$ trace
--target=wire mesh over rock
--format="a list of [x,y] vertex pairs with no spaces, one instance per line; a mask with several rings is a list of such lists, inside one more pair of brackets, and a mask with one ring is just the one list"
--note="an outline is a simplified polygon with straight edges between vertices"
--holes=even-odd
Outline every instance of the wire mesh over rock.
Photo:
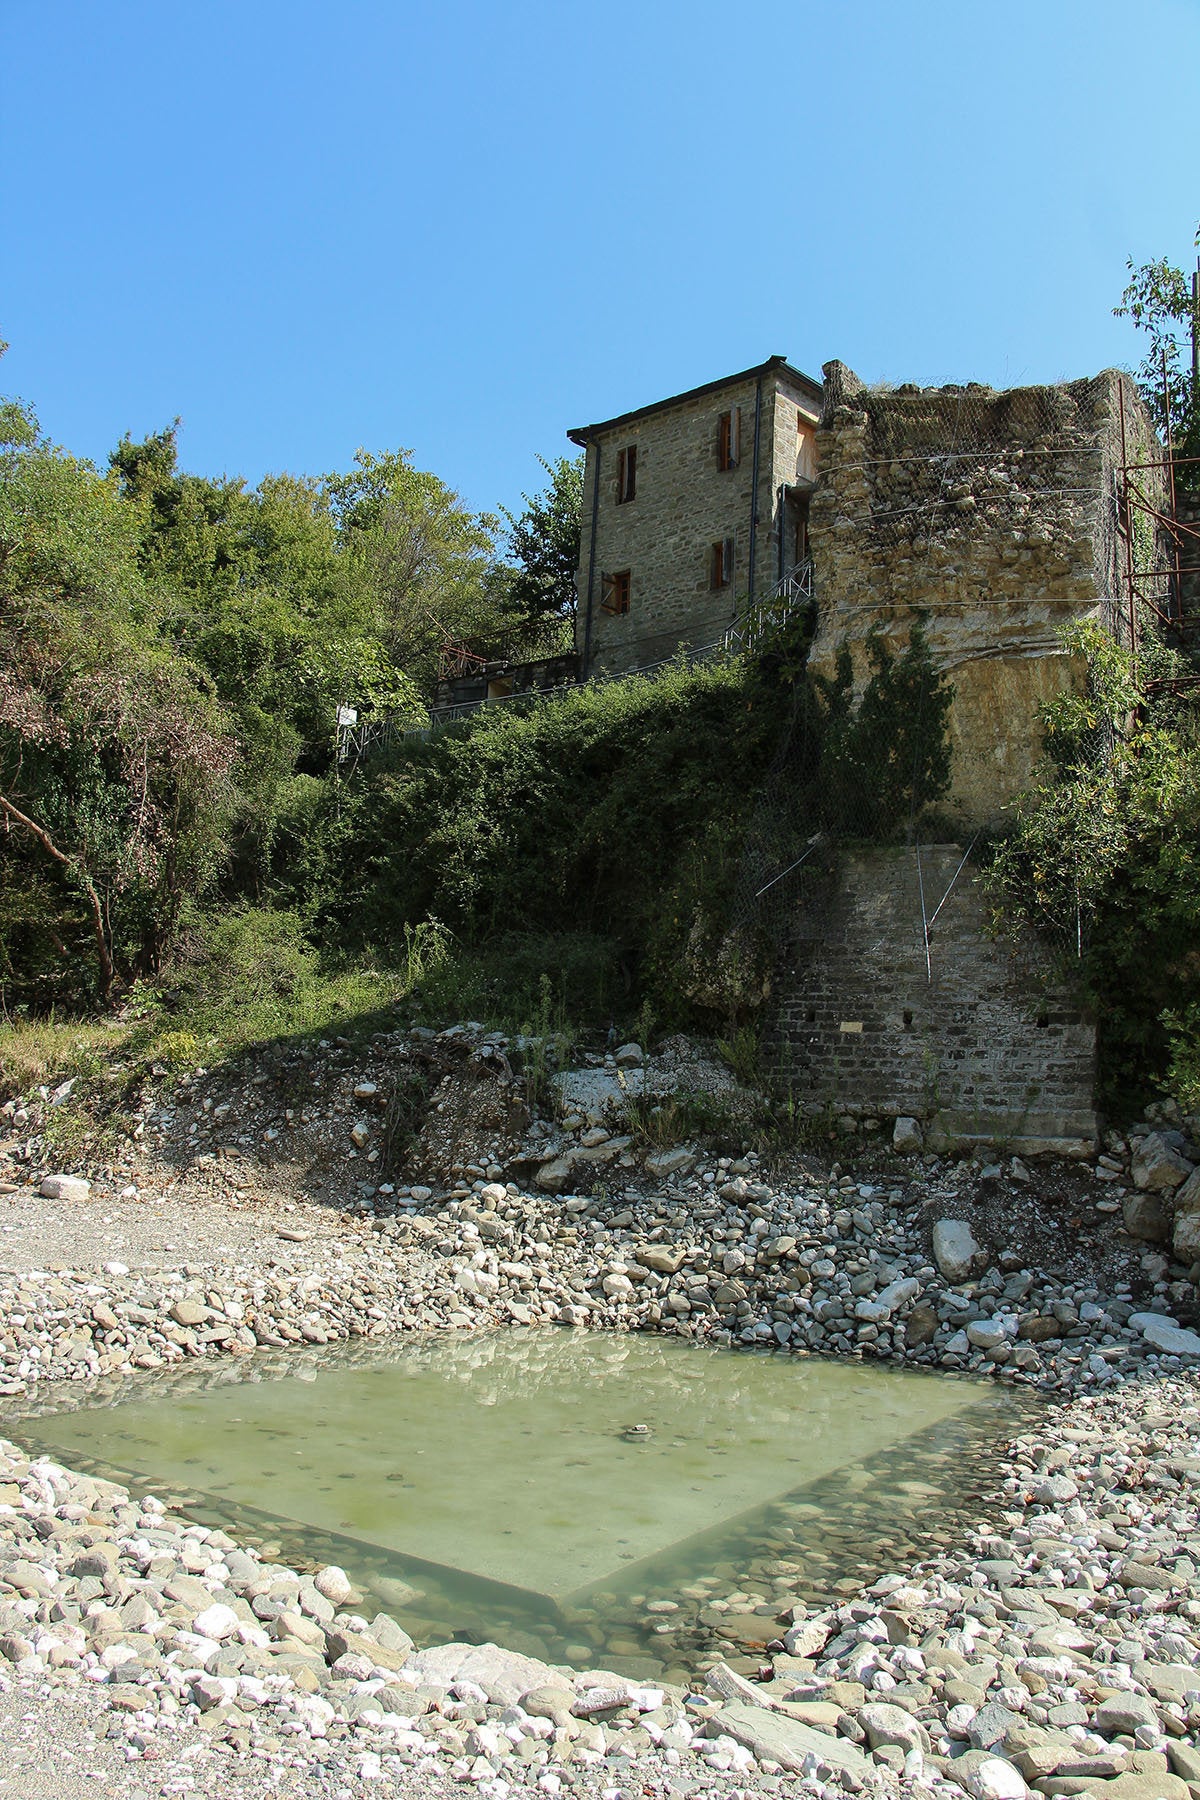
[[1120,487],[1123,417],[1128,441],[1152,439],[1150,422],[1132,380],[1115,371],[1057,386],[998,391],[978,386],[867,388],[842,363],[826,366],[825,404],[817,441],[821,476],[811,502],[810,533],[818,606],[810,668],[832,676],[840,653],[847,649],[858,677],[866,679],[868,638],[873,628],[894,649],[906,641],[914,621],[921,621],[936,662],[956,690],[948,724],[954,768],[951,801],[965,825],[994,819],[1027,780],[1041,748],[1041,706],[1075,685],[1081,672],[1061,641],[1065,626],[1096,618],[1119,638],[1123,630]]

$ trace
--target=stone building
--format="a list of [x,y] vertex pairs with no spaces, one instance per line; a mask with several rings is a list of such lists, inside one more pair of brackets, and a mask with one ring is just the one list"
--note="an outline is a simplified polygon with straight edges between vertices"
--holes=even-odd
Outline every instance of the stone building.
[[718,642],[737,617],[789,579],[807,558],[807,503],[816,478],[815,431],[822,405],[822,387],[775,355],[761,365],[567,434],[586,452],[578,593],[577,647],[584,676],[620,674],[661,661],[682,648],[700,649]]
[[811,667],[829,675],[843,645],[862,674],[871,631],[897,650],[919,620],[955,693],[949,725],[953,762],[952,810],[964,826],[993,821],[1027,781],[1040,751],[1042,705],[1079,679],[1080,667],[1063,643],[1063,627],[1090,618],[1127,637],[1122,600],[1123,523],[1118,496],[1120,466],[1153,438],[1149,420],[1132,379],[1115,371],[1061,385],[998,391],[979,386],[868,388],[840,362],[825,364],[821,386],[776,355],[754,368],[568,434],[586,452],[576,647],[583,679],[650,666],[680,651],[715,647],[734,624],[776,594],[815,604]]
[[918,624],[953,695],[948,721],[952,780],[937,832],[958,842],[927,842],[916,818],[906,844],[828,841],[798,876],[762,874],[776,904],[776,961],[764,1026],[783,1080],[809,1110],[922,1118],[933,1142],[1005,1142],[1022,1149],[1086,1145],[1094,1139],[1094,1028],[1037,942],[996,942],[969,854],[977,830],[1000,820],[1041,753],[1043,705],[1080,681],[1082,664],[1064,639],[1065,627],[1092,620],[1127,644],[1137,634],[1128,578],[1136,532],[1127,498],[1129,464],[1153,461],[1153,428],[1132,379],[1114,371],[1067,384],[998,391],[979,386],[868,388],[840,362],[825,364],[822,388],[776,356],[756,368],[569,434],[586,452],[576,647],[584,677],[619,673],[712,645],[763,603],[804,605],[813,619],[809,668],[830,677],[847,656],[858,688],[870,675],[872,638],[901,654]]

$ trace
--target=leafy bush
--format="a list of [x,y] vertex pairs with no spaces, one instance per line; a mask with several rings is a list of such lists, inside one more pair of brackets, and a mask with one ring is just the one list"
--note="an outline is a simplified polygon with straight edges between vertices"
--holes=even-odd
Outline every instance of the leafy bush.
[[1200,1002],[1193,1002],[1181,1012],[1170,1009],[1163,1011],[1162,1022],[1168,1039],[1169,1057],[1167,1072],[1167,1086],[1186,1114],[1200,1116]]
[[1194,699],[1143,682],[1172,666],[1166,653],[1148,643],[1136,674],[1128,655],[1096,628],[1088,627],[1074,638],[1088,659],[1089,677],[1084,693],[1051,704],[1046,713],[1046,755],[1036,783],[1018,804],[1012,831],[995,849],[990,875],[999,923],[1030,926],[1055,948],[1096,1012],[1099,1030],[1101,1099],[1118,1116],[1137,1111],[1154,1087],[1169,1079],[1186,1080],[1189,1040],[1200,1003],[1200,711]]
[[[325,930],[360,941],[399,942],[405,926],[434,917],[452,930],[461,949],[438,980],[462,982],[469,971],[485,990],[494,970],[505,993],[481,992],[477,1012],[519,1014],[543,971],[595,1019],[621,1009],[636,985],[645,944],[682,857],[723,817],[735,832],[778,732],[778,708],[750,684],[741,665],[722,665],[592,687],[528,710],[491,708],[425,742],[407,743],[387,765],[366,773],[343,805],[343,825],[355,849],[342,863],[342,882],[325,911]],[[674,940],[682,949],[692,920],[679,918]]]
[[950,773],[945,723],[950,697],[918,629],[900,655],[873,637],[862,691],[856,697],[847,658],[829,682],[783,676],[777,643],[764,663],[737,660],[589,687],[529,708],[493,708],[424,741],[409,741],[342,796],[338,826],[346,853],[328,860],[339,881],[319,917],[322,930],[341,941],[398,942],[405,930],[432,917],[453,932],[457,947],[425,990],[426,1005],[489,1018],[520,1018],[543,971],[576,1017],[596,1023],[629,1016],[647,999],[666,1028],[739,1019],[760,1006],[769,990],[771,947],[749,914],[732,930],[739,886],[746,887],[748,830],[760,822],[758,798],[771,777],[770,872],[785,867],[814,826],[836,838],[892,836],[945,790]]
[[323,957],[306,936],[302,920],[295,912],[245,907],[224,914],[190,917],[178,958],[170,970],[169,1017],[153,1013],[138,1035],[138,1042],[154,1055],[167,1036],[195,1038],[209,1061],[274,1037],[367,1029],[379,1023],[377,1015],[404,993],[403,973]]
[[301,921],[294,913],[244,908],[207,920],[200,940],[180,969],[176,984],[192,1017],[205,1022],[224,1021],[231,1012],[290,1006],[313,982],[318,966],[318,955],[305,938]]
[[[434,1023],[470,1018],[512,1032],[534,1029],[547,992],[558,1012],[588,1026],[602,1026],[628,1009],[628,997],[621,974],[619,945],[613,939],[582,932],[545,933],[505,932],[472,947],[444,937],[437,960],[424,957],[409,994],[425,1018]],[[414,937],[426,928],[404,927]]]

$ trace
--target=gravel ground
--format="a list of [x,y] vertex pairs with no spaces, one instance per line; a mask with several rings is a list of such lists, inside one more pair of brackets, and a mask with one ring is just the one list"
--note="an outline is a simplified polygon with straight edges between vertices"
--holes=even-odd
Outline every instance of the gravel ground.
[[[154,1526],[127,1497],[100,1504],[70,1484],[47,1497],[46,1469],[12,1460],[0,1517],[0,1798],[198,1795],[338,1800],[390,1791],[430,1798],[476,1786],[487,1800],[523,1795],[636,1796],[886,1792],[991,1800],[1092,1793],[1100,1800],[1200,1800],[1200,1454],[1196,1339],[1169,1321],[1195,1319],[1194,1269],[1170,1256],[1171,1207],[1143,1227],[1148,1197],[1191,1190],[1196,1136],[1153,1140],[1153,1186],[1115,1142],[1093,1168],[876,1158],[858,1144],[859,1175],[804,1163],[768,1173],[753,1157],[708,1161],[683,1146],[644,1162],[598,1118],[533,1127],[517,1142],[508,1065],[461,1042],[427,1072],[433,1101],[422,1154],[437,1191],[381,1184],[371,1162],[387,1128],[387,1059],[293,1057],[252,1080],[197,1077],[137,1101],[119,1157],[80,1169],[93,1185],[51,1199],[36,1190],[54,1166],[35,1133],[45,1098],[1,1109],[21,1135],[0,1144],[0,1391],[44,1401],[129,1372],[412,1330],[590,1324],[966,1370],[1032,1384],[1057,1399],[1038,1435],[1013,1443],[974,1533],[819,1614],[809,1606],[767,1621],[774,1647],[736,1631],[692,1709],[680,1752],[640,1748],[638,1701],[628,1701],[597,1760],[525,1767],[504,1749],[424,1755],[402,1713],[355,1720],[389,1667],[398,1686],[425,1679],[386,1659],[388,1625],[378,1620],[343,1654],[303,1639],[315,1614],[308,1576],[300,1635],[283,1646],[334,1699],[331,1736],[309,1730],[302,1689],[257,1699],[238,1682],[273,1663],[282,1628],[248,1573],[200,1569],[216,1609],[241,1609],[211,1644],[154,1585],[131,1537]],[[772,1735],[802,1726],[831,1749],[798,1775],[773,1773]],[[90,1588],[68,1562],[106,1538],[107,1578]],[[480,1096],[493,1105],[491,1134],[474,1151],[465,1133]],[[160,1618],[144,1630],[115,1616],[149,1592]],[[458,1716],[429,1701],[435,1736]],[[500,1704],[487,1703],[482,1738],[500,1728]]]
[[[1196,1800],[1200,1791],[1200,1602],[1195,1596],[1200,1526],[1200,1382],[1146,1371],[1122,1390],[1079,1397],[1009,1446],[1004,1504],[960,1544],[883,1578],[827,1611],[804,1610],[768,1654],[769,1679],[754,1682],[718,1661],[687,1705],[699,1734],[682,1755],[637,1743],[637,1711],[607,1727],[608,1752],[586,1765],[520,1767],[499,1732],[506,1720],[520,1733],[539,1710],[534,1698],[484,1705],[480,1681],[544,1679],[553,1672],[506,1652],[460,1646],[404,1657],[369,1680],[388,1630],[380,1620],[338,1657],[328,1705],[314,1692],[230,1679],[250,1644],[269,1645],[248,1609],[238,1638],[227,1603],[288,1580],[309,1596],[286,1613],[289,1635],[303,1625],[309,1600],[347,1589],[339,1570],[286,1578],[224,1537],[186,1524],[161,1507],[4,1449],[0,1503],[24,1534],[0,1552],[0,1646],[13,1671],[0,1677],[1,1790],[32,1800],[110,1793],[129,1800],[188,1793],[254,1800],[271,1793],[302,1800],[348,1800],[389,1791],[431,1799],[475,1786],[485,1800],[564,1795],[579,1800],[801,1794],[824,1800],[874,1787],[880,1794],[1000,1800],[1092,1794],[1099,1800]],[[171,1612],[171,1593],[184,1602],[176,1617],[213,1602],[191,1627],[168,1626],[160,1644],[118,1630],[121,1596]],[[387,1717],[405,1683],[432,1698],[432,1734],[413,1731],[414,1717]],[[816,1768],[789,1777],[768,1766],[782,1736],[786,1754],[825,1744]],[[89,1615],[109,1649],[80,1655],[69,1621],[93,1592]],[[730,1756],[725,1744],[754,1750],[731,1775],[698,1759]],[[345,1634],[354,1622],[328,1605],[329,1631]],[[171,1574],[186,1550],[204,1579]],[[60,1626],[36,1624],[51,1602],[38,1594],[55,1594]],[[26,1618],[37,1643],[22,1646],[11,1634]],[[445,1747],[446,1732],[466,1738],[467,1754]],[[581,1675],[575,1691],[608,1706]],[[175,1641],[183,1660],[161,1659]]]
[[155,1271],[185,1262],[209,1268],[235,1263],[255,1268],[294,1254],[279,1231],[301,1235],[305,1241],[343,1242],[363,1229],[326,1206],[294,1199],[218,1200],[191,1197],[172,1199],[148,1193],[145,1197],[92,1197],[81,1203],[50,1205],[30,1189],[20,1189],[0,1199],[0,1272],[23,1274],[33,1269],[99,1271],[108,1260],[121,1261],[134,1271]]
[[[2,1800],[167,1800],[176,1795],[198,1800],[374,1800],[393,1792],[418,1800],[462,1800],[463,1784],[445,1775],[417,1769],[405,1771],[403,1782],[362,1778],[350,1757],[331,1751],[327,1764],[298,1769],[239,1755],[198,1728],[184,1730],[150,1756],[129,1760],[124,1739],[107,1736],[112,1719],[93,1693],[38,1689],[37,1684],[14,1682],[0,1689],[0,1744],[5,1759],[0,1774]],[[736,1788],[715,1780],[694,1777],[684,1782],[638,1780],[634,1794],[665,1799],[674,1794],[710,1795],[713,1800],[779,1792],[779,1783],[761,1780]],[[590,1782],[578,1782],[573,1791],[579,1800],[603,1800],[615,1791],[611,1774]],[[513,1800],[525,1795],[545,1800],[545,1790],[516,1783],[509,1790]]]

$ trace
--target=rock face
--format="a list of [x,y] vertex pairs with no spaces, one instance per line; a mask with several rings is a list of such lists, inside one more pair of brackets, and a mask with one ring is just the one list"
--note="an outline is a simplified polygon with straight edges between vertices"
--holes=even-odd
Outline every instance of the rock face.
[[1134,1142],[1131,1161],[1132,1180],[1136,1189],[1159,1192],[1173,1190],[1182,1186],[1193,1172],[1193,1165],[1159,1133],[1152,1133]]
[[899,1154],[918,1153],[923,1147],[924,1137],[923,1131],[918,1121],[913,1117],[902,1116],[895,1119],[892,1139],[893,1147]]
[[857,1746],[846,1739],[833,1737],[806,1724],[740,1701],[730,1701],[720,1708],[710,1725],[743,1745],[761,1760],[771,1760],[792,1773],[805,1773],[806,1759],[812,1759],[832,1770],[846,1770],[861,1778],[870,1774],[870,1761]]
[[1163,1198],[1161,1191],[1135,1191],[1125,1195],[1122,1201],[1122,1216],[1125,1229],[1134,1237],[1150,1242],[1164,1242],[1172,1234],[1173,1216],[1170,1206]]
[[1178,1260],[1188,1267],[1200,1260],[1200,1167],[1197,1167],[1175,1191],[1173,1196],[1174,1214],[1171,1234],[1174,1252]]
[[686,1249],[681,1246],[674,1246],[650,1244],[641,1246],[635,1253],[637,1262],[642,1266],[656,1273],[671,1276],[678,1272],[686,1258]]
[[1200,1356],[1200,1335],[1182,1327],[1174,1320],[1159,1314],[1145,1312],[1133,1314],[1128,1321],[1131,1328],[1140,1329],[1146,1341],[1167,1354],[1183,1356]]
[[1176,1214],[1172,1231],[1172,1247],[1177,1260],[1186,1267],[1190,1267],[1200,1260],[1200,1211],[1191,1211]]
[[998,1757],[987,1757],[978,1762],[965,1777],[968,1792],[978,1800],[1027,1800],[1029,1790],[1019,1770],[1006,1760]]
[[1200,1211],[1200,1167],[1197,1167],[1175,1191],[1174,1202],[1176,1213]]
[[933,1227],[933,1254],[940,1272],[953,1285],[968,1279],[977,1260],[982,1253],[968,1225],[961,1220],[941,1219]]
[[459,1682],[473,1682],[493,1700],[502,1704],[515,1704],[526,1692],[555,1684],[556,1672],[549,1664],[490,1643],[479,1645],[452,1643],[420,1651],[409,1657],[406,1665],[408,1672],[419,1680],[447,1687]]
[[1093,1713],[1092,1728],[1107,1739],[1122,1734],[1134,1735],[1140,1726],[1155,1730],[1159,1724],[1157,1708],[1148,1697],[1136,1694],[1128,1694],[1105,1702]]
[[857,678],[864,679],[867,661],[864,619],[897,654],[906,647],[912,619],[921,614],[933,657],[953,670],[951,806],[975,822],[994,817],[1029,778],[1041,750],[1040,710],[1045,702],[1075,687],[1081,671],[1062,645],[1061,623],[1100,617],[1104,596],[1118,591],[1113,547],[1118,541],[1111,467],[1119,458],[1122,401],[1127,434],[1133,443],[1153,444],[1152,425],[1132,380],[1114,371],[1055,387],[1032,387],[1000,392],[982,387],[869,389],[844,364],[825,365],[824,407],[817,437],[818,482],[811,501],[809,526],[819,607],[809,666],[832,676],[840,649],[849,649]]
[[894,1745],[905,1751],[915,1748],[927,1753],[930,1746],[928,1733],[923,1725],[903,1708],[887,1703],[875,1703],[863,1707],[858,1714],[858,1722],[866,1732],[869,1745],[873,1749],[883,1745]]
[[202,1325],[209,1316],[207,1307],[197,1301],[190,1299],[183,1299],[174,1303],[170,1309],[170,1317],[177,1324],[186,1328],[193,1328]]
[[669,1176],[687,1172],[696,1165],[697,1158],[695,1152],[685,1147],[680,1147],[652,1154],[645,1159],[645,1171],[654,1178],[663,1179]]
[[913,1307],[907,1318],[906,1325],[906,1344],[914,1349],[928,1344],[935,1337],[940,1325],[938,1314],[933,1307],[923,1304]]
[[353,1587],[344,1570],[335,1565],[329,1565],[318,1572],[314,1579],[314,1585],[318,1593],[339,1607],[349,1601],[353,1593]]
[[573,1164],[564,1158],[553,1158],[538,1169],[535,1178],[536,1184],[542,1191],[550,1193],[560,1193],[569,1185],[572,1177]]

